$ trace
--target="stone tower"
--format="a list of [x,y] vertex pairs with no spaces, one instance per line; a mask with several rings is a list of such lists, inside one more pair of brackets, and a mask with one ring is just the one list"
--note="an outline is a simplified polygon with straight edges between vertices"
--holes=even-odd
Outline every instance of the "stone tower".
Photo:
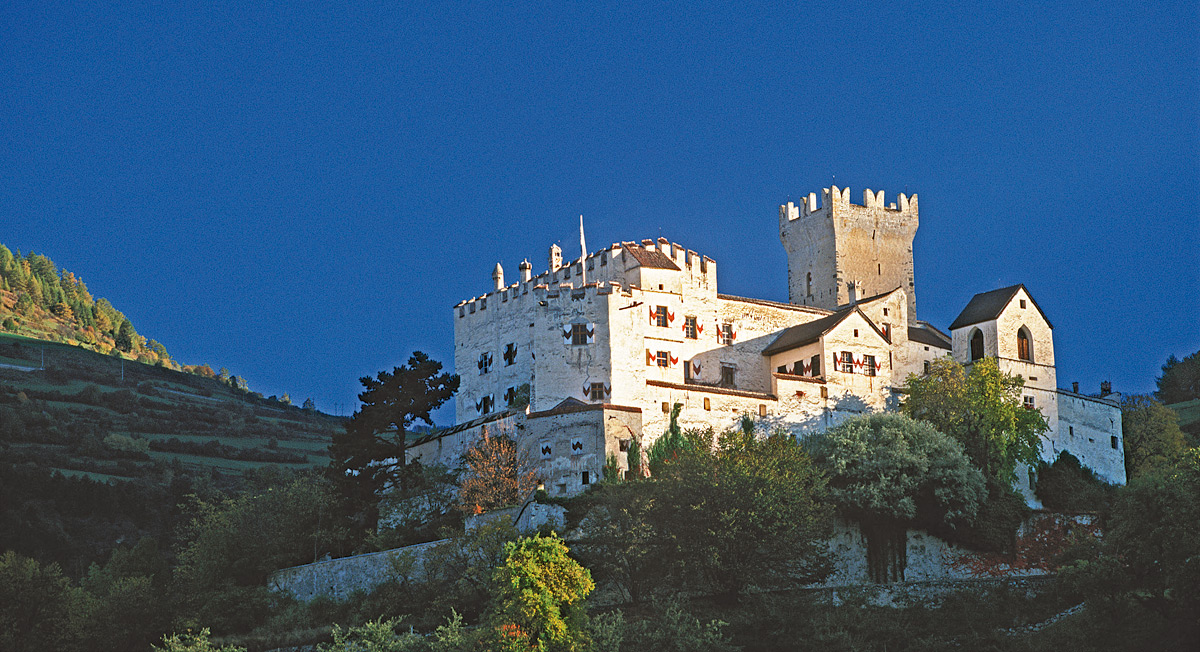
[[834,309],[851,302],[852,288],[859,299],[903,288],[908,295],[908,312],[911,319],[916,315],[916,303],[912,244],[918,224],[917,195],[899,195],[897,203],[885,204],[884,193],[865,190],[862,206],[850,202],[850,188],[841,189],[834,186],[823,190],[819,208],[816,193],[810,193],[799,205],[789,202],[779,208],[780,236],[788,257],[789,281],[789,299],[792,304]]

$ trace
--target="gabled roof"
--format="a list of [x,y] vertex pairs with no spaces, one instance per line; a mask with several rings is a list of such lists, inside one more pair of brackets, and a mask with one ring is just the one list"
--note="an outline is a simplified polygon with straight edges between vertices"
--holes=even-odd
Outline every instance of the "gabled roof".
[[942,349],[949,350],[953,347],[951,341],[935,329],[927,326],[910,326],[908,329],[908,340],[926,345],[935,346]]
[[862,311],[856,305],[846,307],[828,316],[803,324],[796,325],[784,330],[776,339],[763,350],[762,355],[769,356],[803,346],[818,340],[851,315],[857,313],[887,342],[886,337]]
[[680,269],[671,258],[656,249],[649,250],[642,246],[635,243],[630,242],[623,245],[624,250],[632,256],[638,265],[649,268],[664,269],[679,271]]
[[1013,286],[976,294],[950,326],[952,330],[979,323],[996,319],[1010,303],[1019,290],[1023,290],[1051,329],[1054,328],[1043,311],[1023,284]]

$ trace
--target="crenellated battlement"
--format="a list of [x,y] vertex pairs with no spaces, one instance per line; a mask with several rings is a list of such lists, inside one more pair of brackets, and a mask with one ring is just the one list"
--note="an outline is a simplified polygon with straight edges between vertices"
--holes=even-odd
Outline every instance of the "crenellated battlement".
[[814,192],[801,199],[799,204],[790,201],[780,207],[780,219],[781,227],[792,221],[818,213],[830,217],[839,207],[851,210],[858,209],[876,209],[904,214],[917,214],[918,206],[917,195],[898,194],[896,202],[886,203],[884,190],[874,191],[868,188],[864,190],[862,204],[851,203],[849,187],[839,189],[836,185],[822,190],[818,204],[818,194]]

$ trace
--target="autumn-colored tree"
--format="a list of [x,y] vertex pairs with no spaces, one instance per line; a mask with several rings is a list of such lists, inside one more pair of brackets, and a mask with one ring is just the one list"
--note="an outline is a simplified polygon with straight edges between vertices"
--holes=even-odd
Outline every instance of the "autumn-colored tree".
[[506,545],[506,561],[496,569],[493,580],[494,591],[490,617],[493,630],[493,649],[547,652],[573,652],[590,649],[585,627],[587,617],[582,603],[595,586],[589,571],[569,557],[566,545],[557,536],[524,538]]
[[459,508],[469,513],[480,513],[517,503],[537,486],[538,479],[536,467],[528,454],[519,447],[515,441],[504,433],[493,434],[485,427],[480,436],[463,454],[463,472],[460,479],[459,498]]

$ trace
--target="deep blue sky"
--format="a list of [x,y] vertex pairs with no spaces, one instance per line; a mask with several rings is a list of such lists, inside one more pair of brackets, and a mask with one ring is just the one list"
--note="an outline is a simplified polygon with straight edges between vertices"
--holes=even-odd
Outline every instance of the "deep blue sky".
[[777,233],[777,205],[837,182],[859,203],[863,187],[920,193],[921,223],[915,244],[919,316],[945,328],[974,293],[1023,281],[1054,323],[1059,385],[1078,379],[1091,392],[1107,378],[1121,391],[1148,392],[1165,357],[1200,350],[1200,64],[1198,3],[1000,3],[987,10],[927,2],[886,6],[858,3],[723,4],[700,9],[570,3],[348,7],[343,3],[151,3],[119,9],[9,1],[0,7],[0,243],[43,253],[84,279],[183,362],[226,366],[261,392],[314,398],[323,410],[354,409],[359,377],[402,363],[415,348],[451,362],[453,304],[489,289],[491,268],[500,260],[511,278],[526,256],[542,271],[551,241],[577,256],[577,216],[584,213],[591,247],[661,235],[717,259],[722,292],[787,301],[786,260]]

